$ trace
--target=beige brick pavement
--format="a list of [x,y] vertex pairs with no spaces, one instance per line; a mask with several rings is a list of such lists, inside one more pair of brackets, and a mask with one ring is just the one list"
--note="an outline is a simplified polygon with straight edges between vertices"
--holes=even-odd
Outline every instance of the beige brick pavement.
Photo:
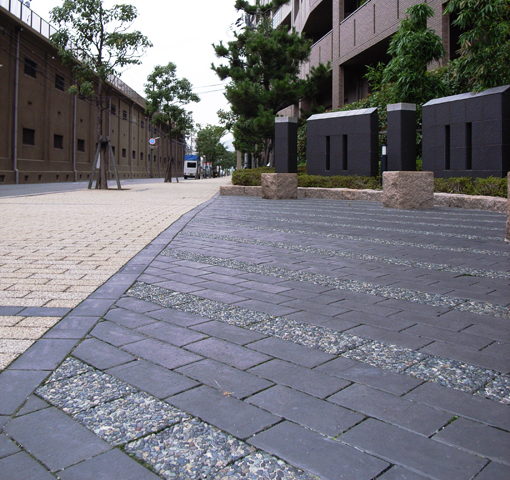
[[[84,190],[29,196],[0,198],[0,306],[47,307],[75,307],[116,272],[130,259],[181,216],[214,196],[222,185],[231,183],[229,176],[215,179],[194,180],[177,183],[143,183],[128,186],[123,190]],[[0,316],[0,370],[2,370],[60,319],[55,317],[22,317]]]

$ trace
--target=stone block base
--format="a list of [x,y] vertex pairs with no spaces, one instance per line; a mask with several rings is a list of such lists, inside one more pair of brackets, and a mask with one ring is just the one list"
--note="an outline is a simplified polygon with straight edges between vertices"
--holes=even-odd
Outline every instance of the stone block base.
[[432,209],[434,206],[434,172],[393,171],[383,172],[383,207],[387,208],[406,209]]
[[272,174],[261,174],[261,180],[262,198],[267,199],[298,199],[298,182],[297,173],[276,173]]

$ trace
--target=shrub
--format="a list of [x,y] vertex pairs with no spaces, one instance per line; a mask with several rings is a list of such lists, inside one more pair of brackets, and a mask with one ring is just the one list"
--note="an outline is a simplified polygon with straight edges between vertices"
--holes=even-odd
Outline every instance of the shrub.
[[[434,178],[434,191],[440,193],[475,195],[495,196],[507,198],[507,179],[494,177],[472,179],[468,177],[453,177],[449,178]],[[369,189],[379,190],[382,188],[381,177],[372,177],[352,175],[353,176],[326,176],[310,175],[306,174],[306,167],[300,166],[298,169],[298,187],[332,188]],[[232,176],[232,184],[244,186],[261,186],[261,173],[274,173],[274,168],[265,167],[254,169],[247,169],[235,171]]]
[[260,167],[262,168],[250,169],[246,169],[236,170],[232,175],[232,185],[249,186],[261,186],[261,173],[274,173],[274,168],[268,167]]
[[465,177],[453,177],[449,178],[434,178],[434,191],[438,193],[463,194],[474,195],[474,188],[472,183],[471,178]]

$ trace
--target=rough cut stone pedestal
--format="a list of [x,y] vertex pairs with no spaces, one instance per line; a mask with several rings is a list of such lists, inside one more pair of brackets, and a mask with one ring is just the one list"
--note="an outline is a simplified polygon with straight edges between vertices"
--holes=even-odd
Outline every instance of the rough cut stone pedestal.
[[432,209],[434,206],[434,177],[433,172],[392,171],[383,173],[383,207],[387,208],[406,209]]
[[508,172],[507,177],[508,184],[507,205],[507,216],[506,231],[505,240],[510,243],[510,172]]
[[297,173],[277,173],[271,174],[261,174],[261,180],[262,198],[267,199],[298,199],[298,189],[297,191],[298,184]]

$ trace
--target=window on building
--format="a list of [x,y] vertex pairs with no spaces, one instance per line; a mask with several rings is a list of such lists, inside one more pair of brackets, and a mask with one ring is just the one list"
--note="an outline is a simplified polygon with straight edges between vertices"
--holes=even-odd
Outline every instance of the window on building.
[[34,78],[36,78],[37,70],[37,63],[29,58],[25,56],[25,61],[24,72],[25,74]]
[[63,149],[63,137],[62,135],[54,134],[54,148],[57,149]]
[[136,159],[136,151],[132,151],[132,158],[133,160]]
[[127,154],[127,152],[125,148],[123,148],[122,151],[122,157],[125,158]]
[[142,152],[140,152],[140,160],[143,161],[144,159],[144,153]]
[[78,139],[77,142],[77,148],[78,152],[85,152],[85,140],[83,139]]
[[145,123],[142,119],[141,124],[141,128],[144,129],[145,127]]
[[65,87],[65,78],[57,74],[55,76],[55,88],[59,90],[64,91]]
[[26,128],[23,128],[23,145],[34,146],[35,146],[35,130]]
[[110,108],[111,114],[116,115],[116,106],[112,104],[111,104]]
[[127,111],[125,110],[123,110],[122,114],[122,118],[125,120],[127,120]]

